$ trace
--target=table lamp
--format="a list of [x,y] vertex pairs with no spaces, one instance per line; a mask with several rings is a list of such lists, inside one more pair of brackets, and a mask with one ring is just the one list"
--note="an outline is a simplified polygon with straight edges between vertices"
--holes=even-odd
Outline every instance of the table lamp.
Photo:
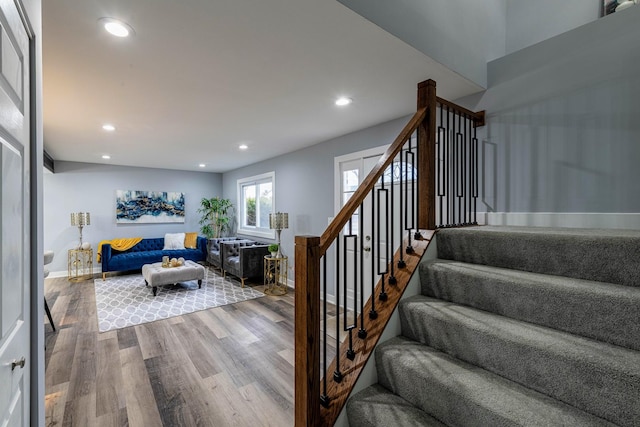
[[289,214],[285,213],[278,212],[269,214],[269,219],[270,229],[275,229],[277,233],[277,238],[278,250],[276,256],[278,258],[282,258],[283,255],[281,249],[281,240],[280,236],[282,230],[288,228],[288,215]]
[[78,248],[82,248],[82,230],[84,226],[90,225],[90,213],[86,212],[79,212],[75,213],[71,213],[71,225],[79,227],[79,244]]

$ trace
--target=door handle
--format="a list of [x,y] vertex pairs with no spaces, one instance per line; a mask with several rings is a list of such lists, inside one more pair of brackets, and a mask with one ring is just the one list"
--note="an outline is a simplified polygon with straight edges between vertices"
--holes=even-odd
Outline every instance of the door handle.
[[25,359],[23,356],[20,360],[16,360],[12,361],[11,365],[11,369],[12,371],[17,367],[24,368],[25,364]]
[[365,252],[369,252],[371,251],[371,247],[367,246],[368,247],[363,247],[363,249]]

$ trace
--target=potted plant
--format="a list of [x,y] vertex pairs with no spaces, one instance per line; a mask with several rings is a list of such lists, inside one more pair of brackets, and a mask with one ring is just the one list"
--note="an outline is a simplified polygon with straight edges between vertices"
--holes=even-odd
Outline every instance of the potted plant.
[[198,224],[202,225],[201,232],[209,238],[216,238],[221,237],[223,231],[224,231],[228,228],[231,216],[231,213],[233,206],[230,200],[228,199],[217,197],[211,198],[202,198],[198,213],[203,214]]
[[279,246],[278,244],[272,244],[268,245],[268,250],[271,254],[271,255],[274,259],[277,255],[278,250]]

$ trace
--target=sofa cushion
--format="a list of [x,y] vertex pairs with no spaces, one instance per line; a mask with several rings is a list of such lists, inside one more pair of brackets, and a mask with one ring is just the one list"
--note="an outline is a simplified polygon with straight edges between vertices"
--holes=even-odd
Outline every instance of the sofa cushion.
[[189,249],[193,249],[197,248],[197,241],[198,233],[196,232],[188,232],[190,233],[185,233],[184,246],[185,248]]
[[185,233],[168,233],[165,234],[163,250],[180,249],[185,249]]

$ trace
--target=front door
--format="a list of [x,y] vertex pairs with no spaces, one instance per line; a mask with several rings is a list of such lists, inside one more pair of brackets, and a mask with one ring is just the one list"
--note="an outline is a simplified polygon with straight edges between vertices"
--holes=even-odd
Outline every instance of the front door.
[[[414,189],[415,171],[414,166],[398,157],[385,171],[382,178],[377,181],[375,188],[376,196],[375,219],[380,225],[374,224],[374,220],[371,193],[366,197],[363,204],[363,215],[361,219],[358,211],[352,216],[352,220],[344,227],[344,234],[351,235],[355,238],[345,242],[346,257],[340,259],[340,271],[346,271],[346,293],[341,293],[341,302],[336,300],[336,304],[346,304],[347,309],[358,312],[362,302],[366,302],[371,295],[372,285],[378,282],[380,275],[389,272],[388,260],[399,246],[401,241],[406,236],[405,223],[402,232],[399,227],[401,205],[410,212],[414,209],[413,196],[407,197]],[[336,158],[336,213],[347,202],[363,180],[376,165],[387,147],[381,147]],[[390,230],[387,215],[393,210],[394,230]],[[363,267],[360,271],[358,250],[361,242]],[[354,276],[363,282],[362,288],[354,286]],[[362,271],[362,279],[358,273],[353,274],[354,269],[358,272]],[[362,222],[362,236],[359,235]],[[400,184],[402,176],[403,188]],[[401,190],[405,199],[401,198]],[[389,241],[393,235],[393,242]]]
[[[363,204],[364,215],[361,219],[358,210],[353,216],[351,222],[345,226],[344,234],[351,235],[355,238],[345,241],[346,257],[340,259],[341,264],[340,271],[346,270],[345,276],[347,281],[346,286],[346,294],[341,295],[341,299],[346,298],[346,305],[349,311],[355,306],[359,308],[362,303],[368,300],[371,294],[372,277],[371,272],[372,254],[371,250],[373,243],[371,239],[371,196],[368,196]],[[380,147],[336,158],[336,213],[340,210],[377,163],[387,147]],[[363,283],[362,288],[353,286],[354,270],[360,271],[358,250],[361,242],[364,250],[362,260],[364,264],[362,269],[363,277],[358,279]],[[360,224],[362,220],[363,234],[360,236]],[[357,238],[358,247],[354,246]],[[347,263],[343,264],[344,259]],[[354,258],[357,262],[353,262]]]
[[1,180],[0,213],[0,426],[22,426],[30,424],[29,414],[30,380],[29,371],[31,362],[30,357],[30,253],[29,249],[30,229],[29,176],[30,148],[29,37],[15,3],[10,0],[0,0],[0,154]]

